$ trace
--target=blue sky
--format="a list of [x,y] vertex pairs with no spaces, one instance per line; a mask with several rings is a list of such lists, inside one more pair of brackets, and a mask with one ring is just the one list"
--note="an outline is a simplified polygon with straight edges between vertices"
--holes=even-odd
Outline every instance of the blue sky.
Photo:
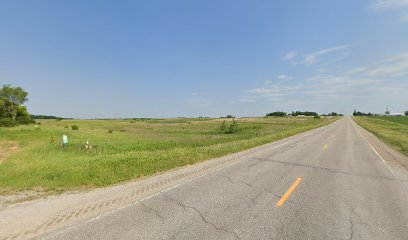
[[299,1],[291,0],[269,1],[211,0],[199,1],[186,0],[168,1],[16,1],[0,2],[0,84],[19,85],[29,92],[28,108],[31,113],[83,118],[122,117],[222,116],[229,114],[240,116],[261,116],[270,111],[308,110],[323,113],[334,111],[349,114],[356,108],[361,111],[384,112],[388,104],[393,112],[401,112],[408,109],[408,0],[321,0]]

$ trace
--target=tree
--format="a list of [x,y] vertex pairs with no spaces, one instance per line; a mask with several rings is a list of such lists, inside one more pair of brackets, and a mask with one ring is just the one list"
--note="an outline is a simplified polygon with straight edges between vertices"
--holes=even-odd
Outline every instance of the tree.
[[275,112],[267,113],[266,116],[272,116],[279,117],[283,117],[287,116],[287,113],[282,111],[277,111]]
[[26,124],[33,123],[33,121],[27,110],[25,106],[21,105],[29,99],[27,97],[28,93],[19,87],[13,87],[9,85],[4,85],[0,90],[0,126],[11,127],[20,124]]
[[372,113],[371,112],[367,113],[362,112],[355,110],[354,109],[353,116],[372,116],[376,115]]
[[405,111],[405,116],[408,116],[408,111]]
[[0,90],[0,100],[2,103],[0,106],[3,105],[3,108],[5,112],[9,114],[9,118],[10,116],[15,123],[17,115],[18,114],[19,108],[24,102],[28,101],[27,95],[29,94],[20,87],[13,87],[10,85],[3,85],[3,86]]

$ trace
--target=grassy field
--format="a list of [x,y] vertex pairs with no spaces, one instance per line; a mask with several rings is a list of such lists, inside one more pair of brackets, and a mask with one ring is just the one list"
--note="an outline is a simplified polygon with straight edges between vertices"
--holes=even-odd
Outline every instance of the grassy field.
[[[72,189],[97,187],[109,185],[181,166],[243,150],[280,139],[324,125],[335,120],[337,118],[324,118],[320,119],[306,118],[248,118],[238,119],[239,125],[239,131],[233,134],[224,134],[219,131],[223,119],[144,119],[122,120],[40,120],[38,126],[31,125],[12,128],[0,128],[0,162],[0,193],[13,192],[22,190],[57,191]],[[60,145],[63,134],[67,134],[70,141],[68,146],[63,149]],[[86,149],[85,144],[88,139],[93,149]],[[77,125],[80,130],[72,130],[71,125]]]
[[380,116],[376,117],[354,117],[354,120],[360,125],[366,129],[374,134],[382,140],[408,156],[408,117],[400,116]]

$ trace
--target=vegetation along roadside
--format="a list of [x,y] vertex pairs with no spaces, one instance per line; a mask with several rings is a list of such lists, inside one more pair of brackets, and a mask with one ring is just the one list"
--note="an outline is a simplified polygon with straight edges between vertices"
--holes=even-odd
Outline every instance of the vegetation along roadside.
[[371,132],[383,141],[390,145],[404,154],[408,156],[408,116],[369,116],[371,117],[363,116],[355,117],[353,118],[358,124],[366,129]]
[[[324,117],[320,118],[306,117],[260,117],[258,118],[243,118],[237,119],[231,118],[213,119],[209,118],[149,119],[93,120],[51,119],[37,120],[37,125],[23,125],[10,128],[0,128],[0,142],[7,143],[17,149],[0,163],[0,191],[5,192],[13,192],[25,190],[58,191],[105,186],[167,170],[176,167],[186,165],[240,151],[277,140],[325,125],[336,120],[336,117]],[[69,144],[62,148],[62,135],[67,135]]]

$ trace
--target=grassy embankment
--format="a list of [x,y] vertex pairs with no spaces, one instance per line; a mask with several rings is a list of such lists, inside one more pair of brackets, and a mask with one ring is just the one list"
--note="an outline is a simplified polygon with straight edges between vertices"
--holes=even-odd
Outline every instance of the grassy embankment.
[[394,147],[396,149],[408,156],[408,117],[400,116],[381,116],[377,117],[354,117],[354,119],[358,124],[366,129],[371,132],[383,141]]
[[[0,162],[0,193],[13,192],[23,190],[52,191],[104,186],[189,164],[243,150],[290,136],[327,124],[337,118],[324,118],[320,119],[304,118],[248,118],[239,120],[239,132],[232,134],[222,134],[219,130],[223,119],[160,119],[126,120],[41,120],[38,129],[31,125],[12,128],[0,128],[0,142],[5,146],[18,146],[15,150]],[[67,134],[70,141],[69,146],[63,149],[60,145],[62,134]],[[88,139],[92,146],[90,150],[85,148],[85,143]],[[72,130],[71,125],[78,125],[80,130]]]

